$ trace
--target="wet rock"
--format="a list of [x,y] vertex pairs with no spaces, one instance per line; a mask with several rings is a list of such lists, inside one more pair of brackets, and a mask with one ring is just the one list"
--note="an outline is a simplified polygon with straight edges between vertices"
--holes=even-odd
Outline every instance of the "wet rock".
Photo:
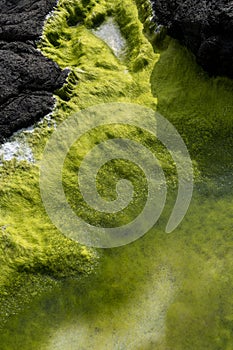
[[53,92],[64,84],[67,76],[67,71],[62,71],[57,64],[43,56],[36,48],[36,40],[38,40],[42,32],[44,21],[46,16],[53,8],[57,1],[0,0],[0,101],[0,143],[4,142],[5,138],[10,136],[19,129],[30,125],[51,111],[54,105],[54,101]]
[[229,0],[151,0],[154,12],[154,21],[168,28],[168,34],[177,39],[186,46],[196,55],[197,61],[210,75],[224,75],[233,78],[233,2]]

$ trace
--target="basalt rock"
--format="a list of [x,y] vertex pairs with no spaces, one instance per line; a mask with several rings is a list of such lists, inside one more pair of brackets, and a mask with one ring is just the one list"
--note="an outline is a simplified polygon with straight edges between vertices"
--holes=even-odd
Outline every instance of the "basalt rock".
[[52,10],[56,2],[43,0],[39,1],[23,0],[0,0],[0,106],[0,144],[14,132],[22,128],[32,124],[43,116],[52,111],[55,101],[53,95],[54,91],[63,85],[67,76],[67,71],[62,71],[57,64],[43,56],[36,48],[36,42],[40,37],[46,15]]
[[195,55],[199,64],[211,75],[224,75],[233,78],[233,2],[229,0],[151,0],[154,12],[154,21],[159,24],[164,25],[168,30],[168,34],[177,39],[191,50]]

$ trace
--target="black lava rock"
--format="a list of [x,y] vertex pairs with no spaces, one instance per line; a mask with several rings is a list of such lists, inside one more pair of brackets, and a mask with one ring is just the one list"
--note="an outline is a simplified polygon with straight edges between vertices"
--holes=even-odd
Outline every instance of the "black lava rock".
[[168,34],[177,39],[186,46],[196,55],[197,61],[210,75],[224,75],[233,78],[233,1],[229,0],[151,0],[154,12],[154,21],[158,24],[164,25],[168,30]]
[[43,116],[52,111],[54,104],[53,92],[64,84],[67,76],[67,71],[62,71],[57,64],[43,56],[36,48],[36,41],[41,35],[45,18],[48,13],[52,10],[56,2],[43,0],[39,1],[23,0],[0,0],[0,106],[0,144],[14,132],[23,127],[29,126]]

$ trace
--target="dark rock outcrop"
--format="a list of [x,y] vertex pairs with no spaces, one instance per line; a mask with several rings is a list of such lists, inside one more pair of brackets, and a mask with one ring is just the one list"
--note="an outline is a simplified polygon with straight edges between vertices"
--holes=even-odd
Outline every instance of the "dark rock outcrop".
[[36,48],[36,40],[38,40],[42,32],[44,21],[46,16],[57,2],[53,0],[43,0],[39,1],[25,0],[0,0],[0,107],[0,144],[14,132],[23,127],[29,126],[52,110],[54,103],[53,92],[64,84],[67,76],[67,71],[61,71],[57,64],[43,56]]
[[156,23],[166,26],[168,30],[168,34],[177,39],[186,46],[196,55],[197,61],[210,75],[224,75],[233,78],[233,1],[229,0],[151,0],[154,12],[154,19]]

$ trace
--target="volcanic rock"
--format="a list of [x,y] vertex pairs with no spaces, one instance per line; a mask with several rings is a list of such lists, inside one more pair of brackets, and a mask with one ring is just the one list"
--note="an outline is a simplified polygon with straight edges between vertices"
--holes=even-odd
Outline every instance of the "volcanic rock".
[[191,50],[195,55],[199,64],[211,75],[224,75],[233,78],[233,1],[229,0],[151,0],[154,13],[154,20],[157,24],[164,25],[168,30],[169,35],[177,39]]
[[57,1],[47,0],[36,1],[26,0],[0,0],[0,107],[0,144],[14,132],[23,127],[29,126],[48,113],[52,111],[55,101],[53,96],[53,92],[64,84],[67,76],[67,71],[62,71],[57,64],[42,55],[40,51],[36,49],[36,41],[41,37],[44,21],[46,16],[53,8]]

